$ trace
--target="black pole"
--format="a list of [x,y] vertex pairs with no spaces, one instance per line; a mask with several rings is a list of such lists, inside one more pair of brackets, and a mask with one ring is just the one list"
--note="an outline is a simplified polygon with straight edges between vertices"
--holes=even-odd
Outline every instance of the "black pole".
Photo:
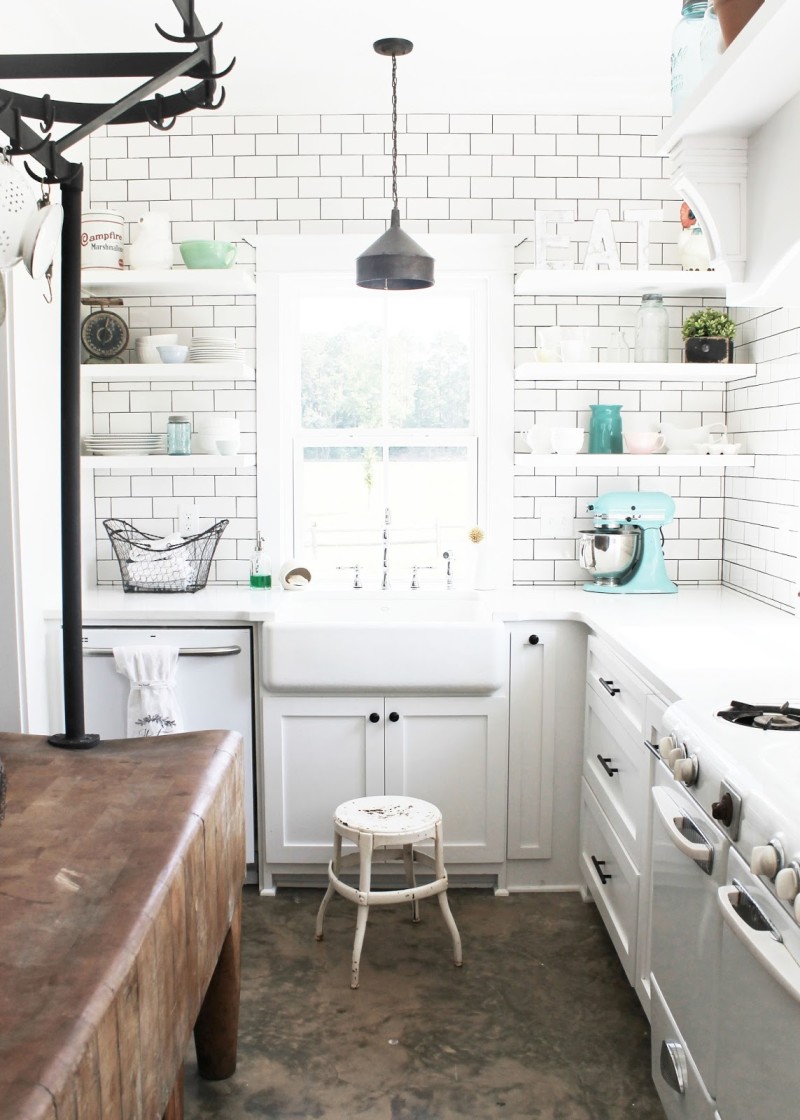
[[61,241],[62,252],[61,331],[61,506],[63,658],[65,733],[49,736],[48,743],[67,749],[86,749],[98,744],[99,736],[85,732],[83,680],[82,621],[82,586],[80,532],[80,270],[81,249],[80,244],[83,174],[83,165],[75,165],[75,174],[60,184],[64,217]]

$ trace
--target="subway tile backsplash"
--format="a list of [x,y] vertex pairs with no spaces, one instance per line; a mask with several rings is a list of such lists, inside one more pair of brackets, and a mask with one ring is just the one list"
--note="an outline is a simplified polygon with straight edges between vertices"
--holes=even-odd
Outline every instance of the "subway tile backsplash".
[[[794,609],[800,484],[800,311],[740,309],[737,360],[757,362],[756,377],[724,384],[680,382],[550,381],[530,364],[545,326],[582,331],[597,361],[603,361],[611,330],[623,329],[631,344],[638,299],[541,296],[515,299],[515,416],[508,438],[514,441],[514,580],[516,584],[575,583],[583,579],[575,559],[575,531],[586,525],[585,503],[603,490],[664,488],[676,500],[677,518],[664,532],[669,575],[681,583],[726,583],[786,610]],[[90,206],[114,209],[132,224],[150,207],[170,214],[174,243],[193,236],[236,240],[242,264],[254,260],[247,237],[275,233],[377,233],[384,229],[391,179],[388,115],[330,114],[235,116],[197,113],[180,119],[168,135],[141,125],[103,129],[91,139]],[[533,216],[543,210],[570,209],[576,214],[566,259],[582,262],[593,219],[599,209],[609,211],[622,266],[636,266],[636,225],[624,217],[628,210],[663,208],[664,220],[651,226],[650,262],[676,268],[679,203],[666,177],[666,161],[654,154],[661,116],[465,114],[402,114],[398,120],[403,221],[409,232],[513,233],[519,240],[516,256],[520,270],[534,263]],[[120,582],[101,521],[108,516],[131,518],[152,531],[172,531],[179,501],[194,500],[204,527],[221,516],[231,520],[217,551],[211,581],[244,583],[255,531],[256,470],[229,468],[211,473],[183,467],[168,475],[107,469],[93,474],[98,534],[97,582]],[[756,460],[755,471],[740,468],[721,475],[674,469],[662,458],[637,467],[599,471],[595,459],[570,467],[554,459],[534,467],[522,434],[536,424],[587,425],[591,403],[620,402],[626,426],[678,420],[688,425],[726,420],[731,433]],[[239,417],[243,451],[255,450],[255,391],[252,383],[151,383],[95,383],[91,402],[95,432],[163,430],[170,411],[188,413],[196,423],[212,413]],[[196,333],[235,336],[248,364],[255,365],[255,301],[253,297],[126,298],[131,337],[173,329],[183,343]],[[670,358],[680,361],[682,319],[698,304],[666,299],[670,317]]]

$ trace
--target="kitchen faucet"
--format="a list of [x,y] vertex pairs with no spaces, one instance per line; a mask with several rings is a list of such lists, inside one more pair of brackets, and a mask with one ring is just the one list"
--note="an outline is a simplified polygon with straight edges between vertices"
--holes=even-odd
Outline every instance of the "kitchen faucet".
[[388,528],[391,523],[391,518],[390,509],[386,506],[385,513],[383,536],[383,572],[382,576],[381,589],[386,591],[391,589],[388,565],[388,548],[389,532]]
[[451,549],[443,552],[443,557],[446,561],[446,586],[449,591],[454,587],[454,578],[452,570],[452,563],[454,555]]

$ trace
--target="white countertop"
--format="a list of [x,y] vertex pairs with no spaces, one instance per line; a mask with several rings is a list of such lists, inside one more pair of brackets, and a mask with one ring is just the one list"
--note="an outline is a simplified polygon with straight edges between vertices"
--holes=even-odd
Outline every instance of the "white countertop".
[[[681,588],[677,595],[620,595],[589,593],[574,587],[524,588],[478,593],[453,591],[450,595],[479,595],[503,621],[579,621],[614,645],[638,669],[647,675],[666,700],[684,699],[704,710],[726,705],[733,699],[766,703],[800,699],[800,659],[797,655],[800,620],[731,589],[716,586]],[[328,598],[324,592],[263,591],[237,587],[209,587],[194,594],[125,594],[119,589],[100,589],[84,593],[83,612],[85,623],[131,624],[138,622],[270,622],[279,610],[289,610],[296,596]],[[387,593],[395,596],[434,597],[433,593]],[[337,592],[337,598],[363,593]]]

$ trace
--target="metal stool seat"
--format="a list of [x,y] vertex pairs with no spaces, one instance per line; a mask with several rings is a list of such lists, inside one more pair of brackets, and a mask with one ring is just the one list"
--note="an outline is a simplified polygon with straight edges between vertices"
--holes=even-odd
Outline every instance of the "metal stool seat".
[[[460,967],[462,963],[461,940],[447,900],[448,879],[443,860],[441,812],[435,805],[418,799],[388,796],[355,798],[338,806],[334,814],[334,853],[328,867],[329,884],[319,909],[316,922],[316,941],[322,941],[324,914],[334,891],[358,905],[352,961],[351,988],[358,988],[360,960],[370,906],[411,902],[413,922],[419,921],[418,900],[437,895],[443,916],[452,937],[455,966]],[[400,889],[372,890],[371,880],[373,853],[381,851],[384,862],[402,858],[407,885]],[[359,868],[359,885],[356,889],[342,881],[340,873],[356,864]],[[415,864],[433,869],[434,880],[417,886]],[[413,845],[431,839],[435,848],[433,856],[415,849]],[[357,851],[342,855],[342,840],[348,840],[357,845]]]

